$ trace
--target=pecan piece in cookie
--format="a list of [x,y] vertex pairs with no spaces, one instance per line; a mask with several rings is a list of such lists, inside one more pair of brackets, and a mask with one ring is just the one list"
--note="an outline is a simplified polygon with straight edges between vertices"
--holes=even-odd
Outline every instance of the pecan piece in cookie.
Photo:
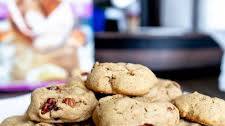
[[72,98],[66,98],[64,99],[63,99],[62,103],[64,103],[68,105],[73,108],[73,106],[74,108],[76,103],[75,100]]
[[49,112],[54,109],[54,110],[59,108],[56,106],[56,104],[57,102],[55,98],[48,98],[46,102],[45,102],[41,108],[41,114],[47,114],[45,113]]
[[90,74],[87,72],[83,72],[82,71],[81,76],[88,76]]
[[168,111],[172,111],[176,108],[169,107],[167,109]]

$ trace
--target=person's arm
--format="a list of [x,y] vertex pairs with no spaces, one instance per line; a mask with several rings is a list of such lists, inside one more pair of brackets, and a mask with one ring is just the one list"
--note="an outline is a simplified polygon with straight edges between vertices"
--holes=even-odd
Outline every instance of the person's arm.
[[10,13],[10,16],[12,21],[20,32],[25,35],[25,36],[30,37],[32,38],[34,35],[31,30],[30,30],[26,24],[24,19],[18,7],[17,6],[15,1],[13,0],[9,0],[7,3],[8,8]]

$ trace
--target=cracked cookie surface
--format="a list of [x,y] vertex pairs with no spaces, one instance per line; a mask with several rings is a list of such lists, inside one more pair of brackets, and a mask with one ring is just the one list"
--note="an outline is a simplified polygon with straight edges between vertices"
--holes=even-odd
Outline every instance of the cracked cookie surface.
[[179,84],[177,82],[169,80],[163,79],[158,79],[158,82],[150,89],[148,93],[143,96],[144,97],[150,100],[151,101],[170,101],[176,98],[177,97],[182,95],[182,91]]
[[153,85],[158,81],[156,77],[152,71],[146,67],[142,65],[138,64],[124,63],[99,63],[97,62],[94,66],[91,72],[88,76],[86,86],[90,89],[96,92],[108,94],[121,94],[134,96],[138,96],[146,94]]
[[31,98],[31,103],[28,109],[27,114],[32,121],[43,122],[52,123],[73,122],[78,122],[83,121],[89,118],[91,115],[94,109],[97,104],[97,100],[93,92],[87,89],[82,85],[80,84],[76,84],[76,82],[73,82],[68,84],[62,85],[56,85],[48,87],[40,88],[33,91]]
[[225,126],[225,101],[221,99],[214,97],[214,98],[201,94],[197,92],[194,92],[194,93],[182,95],[182,96],[176,98],[174,101],[175,107],[176,105],[180,112],[180,116],[188,120],[190,120],[194,122],[197,122],[201,124],[212,126]]
[[175,106],[168,102],[142,102],[135,99],[120,95],[114,95],[112,96],[108,96],[103,98],[99,100],[99,103],[96,108],[92,116],[93,120],[97,126],[176,126],[177,123],[178,125],[179,119],[179,112]]

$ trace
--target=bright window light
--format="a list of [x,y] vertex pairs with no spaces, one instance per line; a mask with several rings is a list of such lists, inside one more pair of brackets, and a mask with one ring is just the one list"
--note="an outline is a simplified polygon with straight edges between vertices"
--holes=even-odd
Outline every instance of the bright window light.
[[136,1],[134,0],[111,0],[112,4],[117,7],[123,9],[127,7],[134,2]]

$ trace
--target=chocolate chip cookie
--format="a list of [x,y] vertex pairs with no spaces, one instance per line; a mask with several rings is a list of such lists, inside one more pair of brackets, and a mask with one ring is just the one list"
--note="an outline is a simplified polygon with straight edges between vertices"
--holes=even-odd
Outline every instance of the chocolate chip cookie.
[[201,94],[197,92],[194,92],[194,93],[182,95],[182,96],[176,98],[174,101],[175,107],[176,105],[180,112],[180,116],[188,120],[209,126],[225,126],[225,101],[221,99],[214,97],[214,98]]
[[95,125],[100,126],[176,126],[179,122],[179,112],[175,106],[168,102],[143,102],[126,96],[118,95],[114,95],[112,96],[108,96],[100,99],[98,104],[92,116]]
[[32,121],[43,122],[52,123],[73,122],[78,122],[83,121],[87,119],[91,116],[92,112],[97,104],[97,100],[93,92],[87,89],[81,85],[79,85],[74,82],[69,84],[53,86],[36,89],[32,94],[31,99],[31,103],[28,109],[27,114]]
[[27,120],[29,119],[25,116],[13,116],[11,117],[10,117],[4,120],[0,125],[1,126],[33,126],[36,124],[34,122]]
[[177,97],[182,95],[182,92],[180,86],[177,82],[169,80],[163,79],[158,79],[159,81],[151,88],[147,94],[142,97],[145,97],[152,101],[170,101],[176,98]]
[[91,72],[88,76],[86,86],[90,89],[96,92],[108,94],[121,94],[135,96],[140,96],[148,93],[149,89],[154,86],[154,85],[158,80],[154,74],[151,70],[144,66],[139,64],[123,63],[99,63],[97,62],[94,66]]

